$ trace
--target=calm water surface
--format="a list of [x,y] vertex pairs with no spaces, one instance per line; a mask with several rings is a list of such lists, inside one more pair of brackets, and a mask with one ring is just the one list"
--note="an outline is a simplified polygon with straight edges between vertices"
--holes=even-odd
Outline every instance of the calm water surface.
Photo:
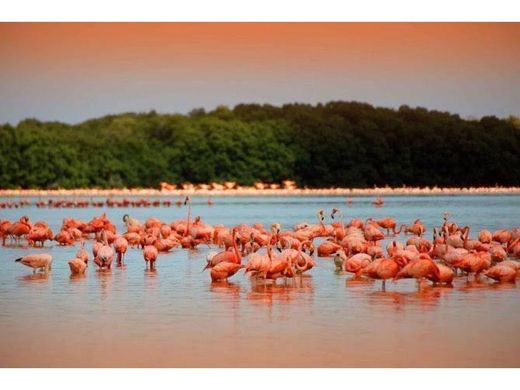
[[[13,261],[35,249],[0,247],[0,367],[48,367],[57,366],[90,367],[148,366],[241,367],[245,366],[294,367],[310,366],[327,367],[387,366],[392,367],[476,367],[485,366],[520,367],[520,291],[518,286],[493,284],[486,280],[476,283],[458,279],[452,288],[423,288],[419,293],[413,280],[387,284],[386,292],[381,291],[380,282],[355,282],[347,275],[336,275],[331,260],[317,259],[318,265],[302,282],[285,286],[281,280],[275,285],[252,282],[241,273],[229,280],[233,283],[211,283],[208,273],[201,273],[208,252],[216,249],[202,246],[196,251],[175,250],[158,258],[156,272],[147,271],[140,250],[128,249],[125,268],[100,273],[90,264],[85,277],[72,279],[67,263],[78,248],[53,246],[43,250],[54,256],[52,272],[46,278]],[[240,223],[281,223],[285,229],[300,221],[315,222],[316,209],[342,208],[347,220],[353,217],[395,217],[399,223],[408,223],[420,217],[427,226],[429,238],[432,226],[440,224],[442,211],[450,211],[458,224],[470,225],[474,234],[480,229],[512,228],[520,224],[520,196],[471,196],[423,197],[387,197],[383,208],[375,208],[370,205],[371,198],[357,197],[349,208],[342,197],[293,197],[215,198],[216,205],[209,207],[202,198],[193,198],[193,213],[210,224],[221,223],[230,226]],[[105,209],[41,209],[28,207],[0,211],[0,218],[16,219],[25,214],[33,221],[47,220],[56,233],[64,216],[88,220],[104,211],[122,229],[121,217],[127,213],[141,220],[154,216],[168,222],[185,216],[186,208]]]

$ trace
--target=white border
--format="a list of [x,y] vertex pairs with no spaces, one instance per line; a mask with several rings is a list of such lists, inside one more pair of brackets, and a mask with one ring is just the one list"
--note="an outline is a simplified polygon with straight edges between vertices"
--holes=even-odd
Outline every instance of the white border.
[[[75,390],[110,389],[126,390],[135,389],[224,389],[229,390],[306,389],[318,390],[331,389],[391,389],[436,390],[448,388],[469,388],[473,390],[502,388],[507,386],[513,388],[520,376],[520,369],[502,369],[478,370],[462,369],[458,370],[448,369],[401,369],[397,370],[387,369],[261,369],[257,370],[253,369],[145,369],[141,370],[123,369],[63,369],[49,370],[7,369],[1,371],[2,387],[8,389],[43,388]],[[272,353],[284,353],[282,349]]]
[[1,0],[0,21],[520,21],[520,2],[515,0],[377,0],[187,0],[28,0]]

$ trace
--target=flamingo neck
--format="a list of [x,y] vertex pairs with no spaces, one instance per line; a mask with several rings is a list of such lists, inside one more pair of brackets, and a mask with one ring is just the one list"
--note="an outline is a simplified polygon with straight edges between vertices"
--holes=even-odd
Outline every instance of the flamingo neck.
[[235,253],[236,256],[239,264],[241,264],[241,259],[240,250],[239,252],[238,247],[236,241],[236,233],[235,233],[231,236],[233,236],[233,246]]
[[189,233],[190,224],[191,212],[191,200],[189,200],[188,203],[188,208],[187,225],[186,230],[184,234],[184,236],[187,236]]

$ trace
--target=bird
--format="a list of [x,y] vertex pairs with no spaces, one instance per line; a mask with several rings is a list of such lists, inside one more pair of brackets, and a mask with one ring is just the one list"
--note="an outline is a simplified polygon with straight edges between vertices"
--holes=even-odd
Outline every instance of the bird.
[[422,279],[429,278],[434,278],[440,280],[441,276],[440,271],[437,265],[432,260],[429,255],[422,253],[424,254],[420,254],[418,258],[413,260],[408,263],[394,276],[393,280],[395,281],[402,278],[415,278],[417,281],[419,289],[420,287],[420,283]]
[[240,269],[244,268],[244,265],[239,263],[223,261],[217,264],[211,268],[210,274],[212,282],[216,282],[222,280],[227,281],[228,278],[236,274]]
[[117,254],[117,266],[121,266],[123,262],[124,255],[126,252],[128,247],[128,243],[126,239],[124,237],[120,236],[113,241],[114,248]]
[[81,240],[80,248],[76,253],[76,258],[81,259],[86,263],[88,263],[89,258],[88,253],[85,248],[84,246],[85,244],[83,240]]
[[378,279],[382,280],[382,290],[384,291],[386,286],[385,285],[386,280],[394,278],[398,273],[402,267],[406,266],[406,262],[401,256],[395,256],[391,258],[381,258],[375,260],[363,269],[362,273],[373,279]]
[[24,265],[33,268],[33,274],[38,270],[44,271],[46,273],[51,270],[52,260],[52,256],[45,253],[39,254],[30,254],[16,259],[15,262],[19,262]]
[[500,283],[505,283],[507,282],[512,283],[516,283],[517,272],[512,268],[506,265],[498,264],[483,272],[485,276],[494,280]]
[[94,260],[94,262],[98,265],[100,269],[111,269],[111,265],[114,257],[114,251],[112,247],[108,244],[107,239],[106,232],[104,229],[102,233],[103,243],[97,251],[97,254]]
[[84,274],[86,270],[87,266],[87,264],[83,259],[79,258],[75,258],[68,261],[68,264],[70,268],[72,274]]
[[158,256],[158,251],[156,247],[152,245],[148,245],[144,247],[143,253],[144,259],[146,263],[146,267],[148,268],[148,264],[150,264],[150,268],[153,269],[155,268],[155,262]]

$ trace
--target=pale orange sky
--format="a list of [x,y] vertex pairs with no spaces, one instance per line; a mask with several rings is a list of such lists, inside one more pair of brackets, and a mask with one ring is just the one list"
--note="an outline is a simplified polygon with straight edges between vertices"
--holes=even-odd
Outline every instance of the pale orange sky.
[[520,114],[520,23],[478,23],[181,23],[0,23],[0,122],[15,122],[26,117],[74,122],[109,113],[155,109],[161,112],[186,112],[195,107],[212,108],[219,104],[233,105],[242,102],[274,103],[356,100],[393,107],[403,104],[452,111],[468,116]]

